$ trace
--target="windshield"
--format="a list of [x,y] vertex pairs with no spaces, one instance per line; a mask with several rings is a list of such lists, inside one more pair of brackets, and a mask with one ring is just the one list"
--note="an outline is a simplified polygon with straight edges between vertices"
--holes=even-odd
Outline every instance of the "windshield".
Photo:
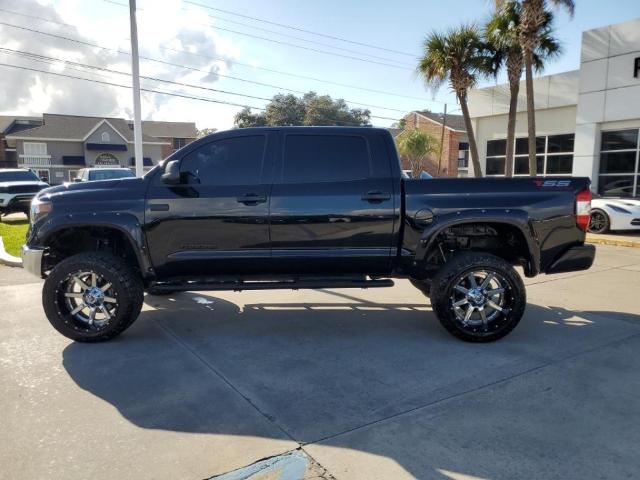
[[135,176],[131,170],[124,168],[123,169],[111,170],[97,170],[89,172],[89,180],[105,180],[134,177]]
[[0,182],[18,182],[25,181],[27,182],[40,181],[36,174],[31,171],[6,171],[4,172],[0,171]]

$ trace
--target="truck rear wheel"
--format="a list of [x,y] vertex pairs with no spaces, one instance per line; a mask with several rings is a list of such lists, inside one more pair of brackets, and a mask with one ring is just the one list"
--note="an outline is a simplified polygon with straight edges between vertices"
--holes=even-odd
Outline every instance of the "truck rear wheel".
[[115,337],[132,325],[140,313],[144,295],[142,282],[136,272],[121,259],[113,255],[104,253],[82,253],[70,257],[57,264],[45,281],[42,296],[43,306],[48,319],[54,328],[63,335],[73,340],[83,342],[101,342]]
[[502,338],[515,328],[523,316],[526,304],[526,292],[524,284],[520,276],[510,264],[502,259],[491,254],[479,252],[463,252],[457,254],[440,269],[433,279],[431,287],[431,302],[435,312],[443,326],[451,333],[460,339],[471,342],[490,342]]

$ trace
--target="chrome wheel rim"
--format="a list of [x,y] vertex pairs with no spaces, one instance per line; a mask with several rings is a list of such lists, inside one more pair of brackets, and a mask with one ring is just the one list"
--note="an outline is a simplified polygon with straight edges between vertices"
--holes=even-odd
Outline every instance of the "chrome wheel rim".
[[91,330],[100,330],[106,327],[117,314],[118,308],[117,294],[114,290],[112,283],[96,272],[92,271],[80,271],[69,274],[62,283],[62,297],[67,312],[78,326]]
[[598,212],[593,212],[591,215],[589,225],[589,230],[595,232],[601,231],[604,227],[606,223],[605,217],[602,213]]
[[494,331],[504,324],[511,310],[509,306],[511,303],[510,288],[506,279],[496,272],[485,270],[478,270],[461,275],[455,282],[450,298],[450,306],[457,322],[462,329],[475,333],[490,332]]

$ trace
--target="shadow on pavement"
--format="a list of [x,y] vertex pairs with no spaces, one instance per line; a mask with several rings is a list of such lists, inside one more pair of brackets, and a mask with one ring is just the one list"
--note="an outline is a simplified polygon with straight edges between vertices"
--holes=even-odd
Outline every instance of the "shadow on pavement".
[[[640,316],[608,312],[577,312],[555,307],[551,308],[530,304],[521,325],[507,338],[489,345],[468,344],[453,338],[441,327],[427,304],[377,304],[339,292],[323,291],[336,297],[336,303],[257,303],[240,306],[220,298],[199,293],[179,293],[168,298],[146,297],[155,310],[144,311],[131,329],[115,341],[93,345],[72,343],[63,351],[63,365],[73,380],[82,388],[112,405],[130,422],[144,428],[194,433],[263,436],[293,439],[303,444],[328,439],[334,447],[361,449],[392,459],[417,478],[451,478],[432,469],[434,458],[428,459],[419,444],[409,445],[401,432],[395,437],[353,445],[338,435],[425,406],[429,406],[541,367],[563,357],[602,344],[629,331],[629,323],[640,325]],[[477,475],[505,468],[509,460],[471,472],[464,452],[470,448],[468,438],[453,439],[449,451],[462,454],[459,463],[439,464],[446,471]],[[250,418],[254,407],[261,412],[269,428]],[[487,412],[500,422],[499,410]],[[541,449],[558,447],[552,444]]]

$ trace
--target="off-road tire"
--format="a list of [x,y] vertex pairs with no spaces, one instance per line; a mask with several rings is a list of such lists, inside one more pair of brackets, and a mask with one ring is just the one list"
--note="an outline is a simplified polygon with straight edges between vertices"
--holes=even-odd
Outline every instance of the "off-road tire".
[[423,280],[415,279],[411,278],[413,279],[409,279],[410,282],[413,286],[419,290],[428,298],[430,297],[431,281],[427,280]]
[[[526,305],[526,290],[521,277],[511,264],[500,258],[491,254],[480,252],[460,252],[443,265],[433,278],[431,285],[431,303],[435,313],[445,329],[458,338],[468,342],[486,343],[500,339],[512,331],[518,324],[523,316]],[[508,307],[508,313],[499,313],[500,321],[493,324],[485,331],[482,326],[475,331],[471,328],[463,326],[454,311],[452,296],[458,280],[471,273],[480,271],[491,272],[498,276],[505,286],[504,300]]]
[[[142,307],[144,293],[142,281],[135,269],[128,265],[120,258],[108,253],[80,253],[67,258],[56,265],[45,280],[42,296],[42,301],[45,313],[52,326],[61,334],[75,341],[82,342],[101,342],[109,340],[117,336],[130,327],[138,317]],[[64,293],[60,288],[71,273],[81,271],[94,271],[112,284],[112,288],[118,300],[117,310],[115,315],[104,328],[96,331],[89,329],[77,324],[64,305]]]
[[[604,210],[600,209],[591,209],[591,216],[588,227],[588,232],[596,234],[603,234],[608,232],[610,228],[610,219],[608,215]],[[592,219],[594,215],[602,216],[601,219],[603,223],[599,228],[592,228]]]

